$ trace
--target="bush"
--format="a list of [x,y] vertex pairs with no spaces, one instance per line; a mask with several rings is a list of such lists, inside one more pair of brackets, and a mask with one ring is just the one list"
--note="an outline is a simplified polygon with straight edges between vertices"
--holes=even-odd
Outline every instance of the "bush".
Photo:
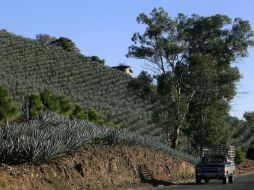
[[65,95],[57,95],[53,94],[48,90],[44,90],[39,93],[39,94],[41,101],[45,108],[54,112],[56,112],[64,115],[68,117],[69,116],[72,114],[73,108],[73,104],[70,98],[71,97],[69,97]]
[[89,121],[93,122],[97,124],[102,125],[105,123],[103,117],[101,113],[96,111],[94,108],[89,108],[88,113],[88,115]]
[[[48,90],[44,90],[39,93],[33,93],[33,94],[29,96],[30,114],[32,119],[33,118],[38,117],[41,113],[47,109],[48,110],[61,114],[65,116],[70,117],[73,119],[76,118],[80,120],[89,120],[89,121],[102,126],[106,124],[106,123],[102,114],[103,113],[97,112],[94,108],[90,108],[87,110],[81,105],[76,103],[73,107],[73,103],[70,97],[65,95],[56,95],[51,92]],[[115,129],[121,128],[119,127],[121,126],[115,124],[108,120],[107,125]]]
[[244,162],[245,160],[245,153],[241,148],[237,148],[239,149],[236,149],[236,158],[235,158],[236,160],[236,164],[240,164]]
[[13,99],[10,95],[7,89],[1,85],[0,86],[0,121],[7,122],[16,118],[19,114],[19,110],[16,104]]
[[29,98],[29,107],[30,117],[33,118],[37,117],[44,111],[45,107],[42,102],[41,99],[41,97],[39,93],[33,93]]
[[73,109],[73,105],[71,100],[70,97],[63,95],[62,95],[58,97],[60,107],[60,111],[59,113],[64,115],[66,116],[70,116],[70,113],[71,115]]
[[80,120],[88,120],[88,114],[85,110],[81,105],[76,104],[74,107],[72,114],[72,118],[76,118]]

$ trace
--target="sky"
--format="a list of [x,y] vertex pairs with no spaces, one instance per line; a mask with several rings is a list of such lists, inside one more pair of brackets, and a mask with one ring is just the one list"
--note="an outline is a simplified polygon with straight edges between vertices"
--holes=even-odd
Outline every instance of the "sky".
[[[35,38],[36,34],[48,34],[58,37],[67,37],[73,40],[82,53],[87,56],[96,55],[105,60],[107,66],[113,66],[124,63],[133,67],[135,77],[140,71],[146,69],[145,62],[131,58],[126,58],[128,48],[131,44],[131,38],[134,32],[142,32],[144,28],[136,22],[136,18],[141,12],[148,13],[154,8],[163,7],[173,19],[179,13],[190,15],[194,13],[203,16],[210,16],[218,13],[227,15],[232,18],[239,17],[248,20],[254,29],[254,15],[253,10],[254,4],[254,0],[0,0],[0,29],[5,29],[10,32],[30,38]],[[238,66],[243,77],[238,85],[238,93],[231,104],[231,115],[241,118],[245,111],[254,111],[254,77],[253,73],[254,69],[254,48],[249,49],[249,56],[238,61],[235,65]]]

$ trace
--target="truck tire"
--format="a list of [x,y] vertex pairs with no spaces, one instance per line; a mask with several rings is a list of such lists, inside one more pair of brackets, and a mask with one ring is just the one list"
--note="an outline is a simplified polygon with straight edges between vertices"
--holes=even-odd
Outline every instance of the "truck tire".
[[229,177],[229,183],[234,183],[234,174],[231,174],[233,175]]
[[196,184],[201,184],[201,178],[200,177],[196,177]]
[[228,177],[223,177],[223,184],[227,184],[228,182]]
[[209,183],[209,179],[207,177],[205,180],[205,183]]

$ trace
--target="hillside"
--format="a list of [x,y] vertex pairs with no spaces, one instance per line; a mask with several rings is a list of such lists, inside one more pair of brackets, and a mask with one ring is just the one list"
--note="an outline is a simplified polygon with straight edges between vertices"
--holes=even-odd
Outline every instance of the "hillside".
[[59,47],[47,46],[41,45],[34,40],[29,39],[9,33],[1,29],[0,34],[0,81],[6,85],[18,101],[22,104],[25,96],[44,88],[51,90],[57,93],[62,93],[71,96],[74,102],[82,103],[86,107],[92,107],[101,112],[109,119],[123,127],[141,134],[149,134],[155,136],[160,134],[161,129],[154,126],[151,121],[152,111],[151,112],[152,105],[136,96],[127,88],[128,81],[132,78],[126,74],[114,69],[99,64],[95,62],[89,61],[79,54],[72,52],[68,52]]

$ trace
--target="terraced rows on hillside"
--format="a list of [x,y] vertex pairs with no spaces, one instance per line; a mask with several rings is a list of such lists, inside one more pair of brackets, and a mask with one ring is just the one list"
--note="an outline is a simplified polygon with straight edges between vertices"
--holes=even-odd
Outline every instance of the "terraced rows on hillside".
[[73,101],[81,103],[87,107],[93,107],[104,114],[107,118],[111,118],[114,122],[119,124],[123,127],[135,131],[139,131],[140,134],[152,134],[157,137],[162,131],[151,122],[152,112],[151,110],[153,106],[147,101],[141,99],[128,90],[127,84],[132,78],[123,72],[99,64],[95,62],[85,60],[83,56],[73,52],[68,52],[59,47],[41,45],[35,41],[0,30],[0,82],[5,84],[12,92],[17,100],[21,103],[26,95],[44,88],[71,96]]

